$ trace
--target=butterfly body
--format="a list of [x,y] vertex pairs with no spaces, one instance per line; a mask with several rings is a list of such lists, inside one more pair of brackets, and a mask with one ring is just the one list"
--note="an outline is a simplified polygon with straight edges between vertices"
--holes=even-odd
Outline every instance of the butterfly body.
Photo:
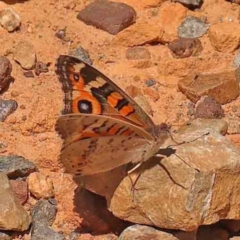
[[165,140],[167,136],[167,129],[165,123],[157,126],[153,123],[150,117],[142,110],[140,106],[108,78],[96,69],[80,60],[70,56],[62,55],[57,59],[56,70],[65,95],[64,99],[65,107],[62,114],[57,121],[56,127],[64,140],[63,147],[61,151],[60,158],[66,169],[70,173],[85,175],[89,175],[107,171],[131,162],[136,163],[145,161],[157,153],[159,148]]

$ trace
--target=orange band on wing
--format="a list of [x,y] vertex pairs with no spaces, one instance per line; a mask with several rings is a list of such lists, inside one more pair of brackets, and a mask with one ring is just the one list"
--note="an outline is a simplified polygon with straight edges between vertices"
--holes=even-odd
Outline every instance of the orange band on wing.
[[134,109],[131,105],[127,104],[129,105],[125,106],[119,111],[121,115],[126,116],[127,116],[131,113],[134,112]]

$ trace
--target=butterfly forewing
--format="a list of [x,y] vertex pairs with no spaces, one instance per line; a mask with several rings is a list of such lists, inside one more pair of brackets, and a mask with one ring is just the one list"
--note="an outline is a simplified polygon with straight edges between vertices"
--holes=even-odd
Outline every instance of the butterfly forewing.
[[155,125],[154,124],[151,119],[132,98],[131,98],[107,77],[96,69],[81,60],[70,56],[62,55],[58,58],[56,71],[62,84],[65,95],[65,108],[63,112],[64,114],[77,113],[104,115],[110,115],[114,117],[128,120],[140,126],[148,128]]

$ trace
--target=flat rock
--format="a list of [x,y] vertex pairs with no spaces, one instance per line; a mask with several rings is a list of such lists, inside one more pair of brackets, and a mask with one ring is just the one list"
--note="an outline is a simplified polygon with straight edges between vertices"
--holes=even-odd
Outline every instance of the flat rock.
[[208,32],[211,43],[213,47],[217,50],[221,52],[232,52],[240,46],[240,26],[238,23],[230,22],[223,22],[225,23],[220,23],[212,25],[209,29],[209,32]]
[[220,73],[212,74],[207,74],[191,75],[180,80],[178,84],[179,90],[188,97],[191,101],[195,103],[199,100],[201,96],[206,95],[211,97],[215,99],[218,103],[223,104],[230,102],[235,99],[239,96],[239,86],[238,82],[236,78],[235,71],[231,71],[229,72]]
[[21,177],[25,177],[29,175],[30,173],[35,171],[36,169],[36,168],[35,164],[24,158],[20,156],[14,155],[10,155],[8,156],[1,156],[0,159],[0,172],[3,172],[7,174],[10,179],[18,178]]
[[53,184],[52,180],[48,177],[38,172],[35,172],[30,174],[27,180],[29,188],[29,190],[33,196],[37,198],[37,199],[44,198],[50,198],[54,197],[54,191]]
[[118,239],[119,240],[138,240],[143,239],[162,240],[178,240],[178,238],[174,237],[172,234],[157,230],[153,228],[148,226],[134,225],[125,229],[121,234]]
[[[109,204],[109,208],[114,215],[122,219],[130,222],[155,226],[160,228],[175,229],[190,231],[196,229],[201,225],[206,225],[214,223],[222,219],[239,219],[240,215],[239,209],[240,193],[239,185],[240,181],[239,175],[240,171],[240,153],[230,141],[220,134],[220,132],[226,131],[224,121],[219,120],[206,120],[202,121],[199,119],[195,121],[179,130],[179,132],[173,135],[174,141],[186,143],[178,145],[169,139],[162,147],[162,152],[169,150],[173,151],[168,157],[164,157],[157,156],[143,164],[129,176],[124,178],[114,193],[112,198],[108,200]],[[135,186],[132,190],[132,182],[135,182]],[[165,148],[171,144],[175,147]],[[219,125],[215,123],[219,121]]]
[[3,122],[5,121],[7,117],[17,109],[18,105],[16,101],[14,100],[6,100],[0,99],[0,121]]
[[168,46],[172,53],[175,58],[184,58],[192,56],[196,56],[200,54],[203,49],[201,42],[199,39],[185,38],[180,38],[182,39],[177,39],[170,43]]
[[9,85],[12,80],[11,74],[12,70],[12,66],[9,60],[7,60],[9,59],[3,56],[0,56],[0,91],[1,91]]
[[134,9],[130,6],[126,4],[122,3],[113,2],[105,0],[100,0],[102,1],[96,1],[92,3],[91,3],[87,6],[81,11],[79,13],[77,16],[78,19],[83,21],[84,22],[89,25],[92,25],[114,35],[133,24],[135,21],[136,17],[136,13]]
[[34,48],[34,46],[30,43],[26,41],[20,41],[17,45],[13,56],[14,60],[20,64],[23,69],[30,70],[34,68],[36,63],[36,56]]
[[21,21],[19,15],[10,8],[0,11],[0,22],[1,26],[9,32],[12,32],[16,30],[20,27],[21,23]]
[[117,45],[128,46],[130,47],[133,46],[143,45],[149,43],[156,42],[160,42],[160,39],[163,33],[163,32],[160,27],[156,24],[145,22],[138,22],[119,33],[116,37],[113,42]]
[[25,210],[21,205],[16,197],[15,197],[10,185],[7,175],[4,173],[0,173],[0,225],[0,229],[3,230],[10,230],[23,231],[28,229],[31,222],[31,218]]

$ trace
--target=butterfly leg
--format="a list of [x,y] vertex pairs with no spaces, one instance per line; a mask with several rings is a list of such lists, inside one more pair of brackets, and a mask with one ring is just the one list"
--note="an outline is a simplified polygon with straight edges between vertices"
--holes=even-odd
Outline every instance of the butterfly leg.
[[134,202],[134,196],[135,190],[137,190],[135,187],[137,182],[141,175],[141,172],[137,172],[137,173],[132,175],[136,176],[133,180],[131,176],[132,174],[132,173],[142,165],[142,163],[138,163],[137,165],[130,170],[128,172],[128,176],[130,180],[131,184],[132,197],[132,201]]

